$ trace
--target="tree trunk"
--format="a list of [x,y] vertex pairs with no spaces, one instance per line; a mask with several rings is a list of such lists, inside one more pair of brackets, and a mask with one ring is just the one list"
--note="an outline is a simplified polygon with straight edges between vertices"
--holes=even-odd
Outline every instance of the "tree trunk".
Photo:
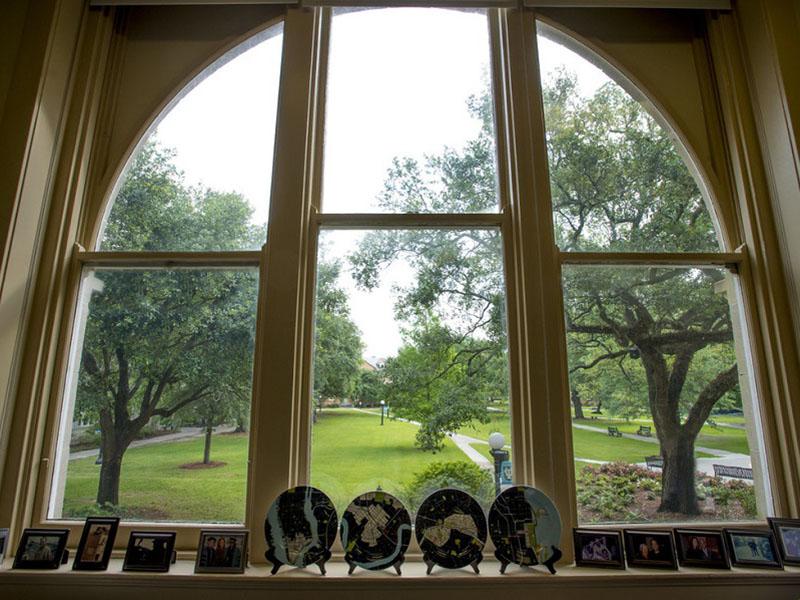
[[213,428],[209,423],[206,426],[204,447],[203,464],[210,464],[211,441]]
[[696,493],[695,479],[694,438],[681,434],[671,441],[662,439],[662,455],[664,462],[662,476],[662,497],[659,512],[668,512],[689,515],[700,514]]
[[99,483],[97,497],[97,504],[101,506],[107,504],[117,506],[119,503],[119,491],[121,468],[121,463],[125,448],[121,448],[109,453],[107,448],[103,453],[103,460],[101,465]]
[[581,401],[579,393],[573,389],[571,393],[571,398],[575,413],[575,420],[579,420],[585,419],[584,413],[583,413]]

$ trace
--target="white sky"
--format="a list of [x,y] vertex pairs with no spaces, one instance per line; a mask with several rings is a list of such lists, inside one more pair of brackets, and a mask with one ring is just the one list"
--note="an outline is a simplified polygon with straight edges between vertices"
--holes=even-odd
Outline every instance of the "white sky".
[[[402,8],[351,12],[333,17],[327,98],[322,209],[332,212],[371,212],[377,210],[375,202],[394,156],[410,156],[421,160],[425,154],[438,154],[444,147],[459,148],[478,133],[480,124],[469,116],[465,102],[471,94],[480,94],[488,77],[489,49],[487,21],[482,14],[436,9]],[[247,50],[205,78],[166,114],[156,130],[159,141],[176,150],[175,165],[185,173],[187,182],[219,190],[240,192],[254,208],[254,223],[267,221],[279,79],[282,37],[277,35]],[[368,361],[393,355],[401,342],[398,324],[394,322],[392,285],[407,282],[411,272],[402,264],[384,271],[381,287],[370,294],[358,290],[345,272],[340,283],[350,293],[352,317],[361,330]],[[540,37],[539,42],[541,72],[544,78],[561,64],[577,73],[582,94],[589,94],[608,79],[598,68],[561,46]],[[324,256],[344,258],[364,232],[327,232]]]

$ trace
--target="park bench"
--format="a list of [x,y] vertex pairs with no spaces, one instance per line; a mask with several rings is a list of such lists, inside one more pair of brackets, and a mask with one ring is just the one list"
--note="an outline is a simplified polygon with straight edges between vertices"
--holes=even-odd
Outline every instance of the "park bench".
[[650,426],[640,426],[637,432],[637,435],[645,437],[651,437],[652,434]]
[[613,426],[609,426],[608,429],[608,435],[611,437],[622,437],[622,434],[617,427]]
[[645,458],[646,464],[648,468],[656,468],[663,469],[663,458],[657,454],[652,456],[646,456]]
[[753,480],[753,472],[752,468],[714,464],[713,465],[714,472],[716,477],[724,477]]

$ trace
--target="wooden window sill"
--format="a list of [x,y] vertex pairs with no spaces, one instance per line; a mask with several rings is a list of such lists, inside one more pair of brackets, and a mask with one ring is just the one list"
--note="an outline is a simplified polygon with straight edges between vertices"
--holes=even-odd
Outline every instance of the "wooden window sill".
[[449,597],[450,593],[462,600],[473,598],[485,600],[500,591],[509,598],[535,593],[547,600],[560,600],[591,592],[591,600],[618,597],[619,593],[646,589],[648,600],[664,598],[687,600],[694,598],[768,598],[772,600],[800,600],[800,567],[788,567],[784,570],[750,569],[717,570],[687,569],[668,571],[639,569],[611,570],[564,566],[554,577],[539,568],[523,569],[513,565],[501,576],[498,562],[487,560],[481,564],[481,574],[475,574],[467,569],[453,571],[436,568],[430,576],[425,574],[425,564],[415,561],[405,563],[402,577],[391,571],[372,572],[359,569],[347,576],[347,565],[339,561],[329,562],[326,577],[314,567],[306,569],[286,569],[271,577],[267,565],[253,565],[243,574],[195,574],[193,561],[178,561],[168,573],[121,572],[122,560],[114,559],[106,572],[71,571],[71,564],[52,571],[12,570],[8,559],[0,573],[0,585],[4,597],[45,598],[143,598],[142,593],[169,591],[169,600],[206,597],[233,598],[250,598],[254,592],[266,592],[272,597],[306,597],[311,593],[320,598],[347,598],[380,594],[381,598],[403,598]]

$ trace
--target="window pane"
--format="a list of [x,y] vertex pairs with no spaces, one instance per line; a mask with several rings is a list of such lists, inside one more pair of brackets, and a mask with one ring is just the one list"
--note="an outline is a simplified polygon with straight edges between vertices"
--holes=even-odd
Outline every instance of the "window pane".
[[507,344],[501,238],[497,230],[420,230],[362,231],[331,230],[320,233],[316,303],[311,482],[329,493],[340,511],[358,494],[379,488],[399,497],[414,510],[429,491],[450,485],[472,492],[487,506],[494,497],[494,463],[488,443],[489,434],[499,432],[505,436],[505,451],[510,451]]
[[64,405],[50,518],[80,518],[94,514],[115,514],[127,520],[214,522],[243,522],[244,517],[253,354],[258,275],[255,269],[180,270],[86,269],[83,277]]
[[259,249],[265,242],[270,193],[282,43],[281,26],[276,26],[248,41],[210,67],[188,86],[188,90],[166,113],[133,156],[111,202],[111,207],[101,236],[100,249],[106,251],[199,251]]
[[376,10],[336,11],[332,22],[328,78],[322,208],[327,212],[497,212],[498,207],[495,177],[495,147],[489,71],[490,58],[487,20],[484,11],[469,12],[439,9],[397,8]]
[[735,277],[723,269],[565,266],[563,274],[567,327],[579,519],[581,523],[704,520],[742,520],[760,518],[766,511],[757,414],[748,377],[746,346],[739,316],[738,286]]
[[639,102],[592,64],[564,46],[545,37],[549,29],[540,24],[538,42],[541,69],[551,187],[557,243],[563,251],[718,251],[719,246],[712,219],[703,196],[676,143],[668,131],[657,123]]

